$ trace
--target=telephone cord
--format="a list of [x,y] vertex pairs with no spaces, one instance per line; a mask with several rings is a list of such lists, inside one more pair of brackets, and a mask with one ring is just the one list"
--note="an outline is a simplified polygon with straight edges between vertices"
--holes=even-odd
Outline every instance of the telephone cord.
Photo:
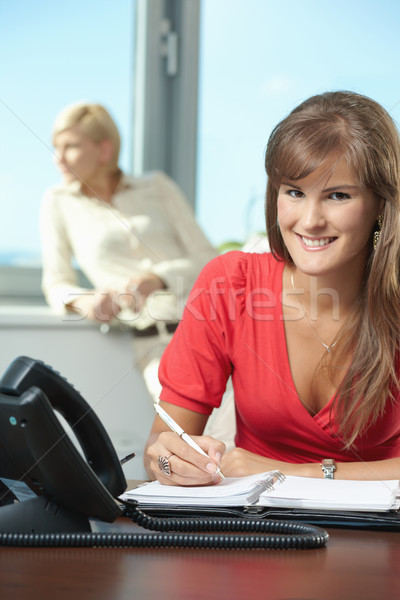
[[[329,535],[325,530],[313,525],[290,521],[237,518],[205,517],[163,518],[149,516],[136,507],[125,507],[124,516],[128,517],[142,527],[158,531],[155,533],[0,533],[0,546],[37,547],[158,547],[210,548],[227,549],[312,549],[324,546],[329,539]],[[235,535],[198,533],[198,531],[207,532],[235,532]],[[241,535],[237,532],[246,532],[248,535]]]

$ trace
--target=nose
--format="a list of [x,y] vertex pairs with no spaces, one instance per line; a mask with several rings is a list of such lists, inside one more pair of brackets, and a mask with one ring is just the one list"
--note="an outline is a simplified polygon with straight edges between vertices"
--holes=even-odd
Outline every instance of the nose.
[[325,226],[326,222],[325,214],[323,204],[319,199],[315,198],[308,198],[304,206],[303,219],[303,226],[309,231],[322,228]]

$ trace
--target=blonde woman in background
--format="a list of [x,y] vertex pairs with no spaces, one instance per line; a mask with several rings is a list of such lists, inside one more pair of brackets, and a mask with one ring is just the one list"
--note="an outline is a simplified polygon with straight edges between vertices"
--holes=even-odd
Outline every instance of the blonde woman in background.
[[[50,306],[58,313],[71,313],[103,323],[114,323],[131,326],[134,336],[135,357],[144,374],[151,395],[158,400],[159,388],[157,374],[158,362],[181,317],[185,300],[201,269],[216,253],[197,223],[192,210],[178,186],[166,175],[160,172],[147,173],[139,177],[128,177],[119,168],[120,137],[116,124],[103,106],[91,103],[78,103],[67,107],[55,118],[53,140],[57,165],[63,181],[47,190],[42,201],[40,222],[43,264],[43,291]],[[86,288],[78,283],[77,267],[83,272],[92,287]]]

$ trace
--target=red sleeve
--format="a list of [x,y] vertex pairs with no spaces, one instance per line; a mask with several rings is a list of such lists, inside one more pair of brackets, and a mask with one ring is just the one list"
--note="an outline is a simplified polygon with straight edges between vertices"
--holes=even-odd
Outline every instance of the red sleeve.
[[229,377],[232,371],[231,354],[233,339],[239,333],[241,323],[238,317],[243,309],[244,301],[243,293],[245,273],[247,267],[246,254],[239,252],[232,252],[219,257],[207,264],[200,274],[187,301],[182,321],[175,333],[162,358],[159,371],[159,376],[162,387],[161,400],[204,414],[210,415],[213,408],[219,406]]

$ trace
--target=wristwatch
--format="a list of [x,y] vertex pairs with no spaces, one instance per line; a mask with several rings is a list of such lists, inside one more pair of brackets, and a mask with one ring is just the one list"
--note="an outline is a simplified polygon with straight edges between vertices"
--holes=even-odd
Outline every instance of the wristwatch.
[[334,478],[334,472],[336,471],[336,467],[335,460],[333,459],[323,459],[322,462],[321,466],[322,470],[324,473],[324,478],[333,480]]

